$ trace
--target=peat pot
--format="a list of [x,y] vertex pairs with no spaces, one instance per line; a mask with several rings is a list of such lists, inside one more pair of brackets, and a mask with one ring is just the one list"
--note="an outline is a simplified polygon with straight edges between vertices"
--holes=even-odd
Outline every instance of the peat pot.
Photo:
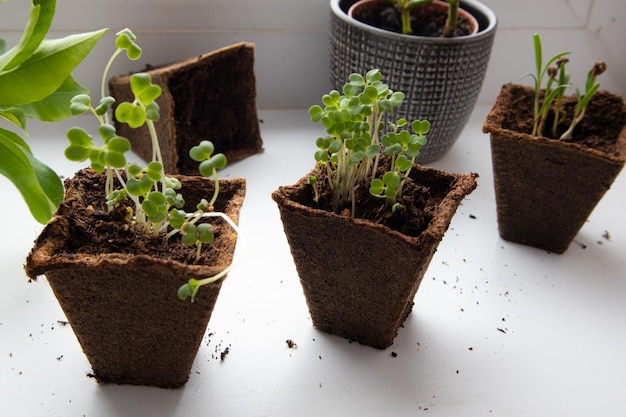
[[[602,91],[596,93],[589,105],[584,119],[574,130],[573,139],[567,141],[532,135],[523,132],[532,132],[534,89],[525,86],[505,84],[483,125],[483,131],[490,134],[499,233],[502,239],[559,253],[565,252],[597,204],[620,172],[626,160],[626,106],[622,98]],[[563,99],[570,110],[575,101],[573,95]]]
[[[200,288],[194,302],[180,300],[177,295],[178,288],[192,277],[198,279],[212,276],[224,270],[232,261],[237,239],[236,233],[222,220],[214,221],[216,236],[201,263],[195,265],[195,246],[186,247],[190,254],[169,255],[183,245],[178,237],[170,238],[165,246],[162,237],[136,241],[136,233],[123,218],[110,220],[116,215],[107,213],[104,203],[104,175],[85,168],[66,182],[66,196],[58,211],[39,236],[27,260],[26,271],[30,278],[45,275],[93,369],[93,376],[100,382],[157,386],[167,388],[176,388],[185,384],[218,296],[223,280]],[[215,207],[237,223],[245,192],[245,179],[220,180],[220,195]],[[214,181],[200,177],[176,176],[183,184],[182,193],[188,202],[196,202],[213,192]],[[111,244],[86,251],[82,242],[95,242],[112,240]],[[115,223],[120,228],[115,239],[109,238],[101,239]]]
[[399,328],[412,309],[414,297],[432,257],[461,201],[476,187],[476,174],[452,174],[430,168],[415,166],[411,172],[411,178],[428,190],[424,198],[416,197],[425,203],[421,209],[424,225],[413,235],[408,235],[378,223],[313,207],[311,186],[308,182],[309,174],[294,185],[280,187],[271,195],[278,205],[284,228],[314,326],[320,330],[377,348],[383,349],[391,345]]

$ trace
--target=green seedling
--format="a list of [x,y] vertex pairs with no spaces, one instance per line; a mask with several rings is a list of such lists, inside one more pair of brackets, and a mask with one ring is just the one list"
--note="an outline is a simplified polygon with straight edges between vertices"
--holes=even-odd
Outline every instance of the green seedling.
[[601,74],[606,71],[606,64],[603,62],[596,62],[592,68],[588,73],[585,88],[584,94],[576,87],[575,87],[577,102],[573,119],[568,129],[561,135],[560,139],[567,140],[572,138],[573,131],[576,126],[584,117],[589,103],[601,85],[596,82],[596,78]]
[[[316,139],[317,150],[314,155],[317,165],[326,169],[326,184],[332,191],[332,210],[337,212],[347,206],[351,207],[352,218],[355,214],[355,193],[358,187],[366,186],[373,195],[385,197],[389,207],[395,210],[398,198],[402,196],[402,187],[421,148],[426,142],[425,134],[430,128],[429,122],[416,120],[411,123],[413,134],[404,129],[409,123],[403,118],[394,123],[389,123],[392,131],[384,134],[385,117],[402,104],[405,96],[403,92],[393,92],[382,81],[382,75],[378,69],[372,69],[364,76],[357,74],[351,74],[341,93],[335,89],[322,97],[323,106],[317,105],[310,107],[309,114],[313,122],[320,122],[326,128],[327,136]],[[380,161],[383,154],[389,158],[389,171],[380,178],[376,177]],[[319,199],[319,189],[322,185],[315,176],[308,179],[314,190],[315,200]]]
[[599,88],[600,84],[596,82],[596,78],[606,70],[606,64],[598,61],[588,73],[584,94],[570,82],[571,76],[566,70],[566,65],[569,61],[565,56],[571,52],[562,52],[555,55],[544,65],[541,39],[539,35],[535,33],[533,39],[536,68],[536,74],[525,74],[534,80],[534,120],[531,134],[535,136],[542,135],[545,130],[545,124],[549,115],[553,114],[553,122],[550,130],[553,137],[557,137],[559,128],[566,116],[562,106],[562,99],[567,88],[574,88],[577,101],[571,123],[560,137],[561,141],[571,139],[574,128],[584,117],[587,106]]
[[372,179],[369,190],[372,195],[385,198],[387,205],[391,207],[394,212],[399,208],[404,208],[398,201],[402,194],[402,190],[405,183],[415,162],[416,157],[419,155],[421,147],[425,145],[427,140],[425,135],[430,129],[430,123],[426,120],[414,120],[411,127],[414,133],[412,134],[407,130],[398,130],[407,125],[406,119],[400,119],[397,124],[392,125],[393,131],[382,136],[381,141],[384,146],[384,152],[390,159],[390,169],[380,178],[376,178]]
[[[89,112],[99,121],[98,135],[103,144],[96,145],[91,135],[84,128],[74,127],[68,130],[66,135],[69,142],[64,154],[69,160],[81,162],[89,159],[92,170],[106,174],[105,191],[108,209],[112,210],[125,200],[130,200],[128,219],[138,232],[145,235],[165,236],[165,241],[179,234],[182,242],[196,247],[196,258],[200,257],[203,245],[211,243],[214,238],[213,225],[204,221],[208,218],[220,217],[239,234],[238,227],[225,214],[215,211],[214,205],[219,195],[219,179],[217,171],[227,165],[226,157],[220,153],[216,153],[212,142],[205,140],[190,150],[190,157],[199,164],[199,171],[202,176],[214,178],[215,190],[210,200],[202,199],[193,212],[186,212],[183,208],[185,201],[180,193],[181,181],[165,174],[155,124],[159,119],[159,107],[156,101],[161,94],[161,87],[153,83],[150,75],[146,73],[132,74],[129,84],[134,100],[119,103],[114,112],[118,122],[127,124],[132,128],[148,127],[153,149],[152,160],[145,166],[127,163],[126,153],[132,148],[129,140],[117,134],[114,126],[109,119],[109,111],[116,99],[104,95],[104,87],[108,72],[114,60],[124,51],[131,60],[139,59],[142,52],[136,41],[136,37],[128,28],[116,33],[116,49],[107,63],[102,78],[102,98],[94,105],[89,95],[81,93],[73,97],[69,108],[73,116]],[[179,288],[178,294],[181,299],[191,298],[192,303],[200,287],[220,279],[231,269],[232,265],[214,276],[199,280],[193,279]],[[115,179],[120,186],[116,188]]]
[[[432,0],[386,0],[395,6],[400,12],[402,27],[402,34],[411,34],[412,32],[410,17],[411,10],[414,8],[419,7],[432,2]],[[459,0],[444,0],[449,4],[448,13],[443,33],[444,38],[453,36],[454,31],[457,25],[458,19]]]
[[[568,86],[564,84],[560,84],[554,88],[550,88],[555,78],[548,75],[549,69],[553,63],[565,56],[570,54],[570,52],[562,52],[553,56],[544,66],[543,63],[543,56],[541,40],[539,34],[534,34],[533,39],[535,55],[536,70],[536,74],[525,74],[525,76],[530,76],[534,81],[534,120],[532,132],[532,136],[537,136],[550,111],[552,104],[558,95],[562,96],[562,91]],[[545,76],[549,78],[545,92],[543,101],[541,100],[542,96],[542,90]]]

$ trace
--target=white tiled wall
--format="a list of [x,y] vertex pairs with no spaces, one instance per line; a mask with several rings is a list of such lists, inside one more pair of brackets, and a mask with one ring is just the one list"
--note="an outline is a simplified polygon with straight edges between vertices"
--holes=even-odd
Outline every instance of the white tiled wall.
[[[309,107],[327,90],[327,41],[329,14],[328,0],[110,0],[104,1],[82,0],[58,0],[53,35],[58,36],[71,32],[108,27],[114,32],[128,26],[137,33],[145,55],[136,63],[120,62],[113,70],[114,74],[139,69],[146,63],[154,65],[181,59],[241,41],[256,43],[256,70],[259,108]],[[489,70],[479,101],[491,104],[503,82],[519,82],[522,75],[533,70],[532,33],[539,32],[542,36],[546,55],[566,50],[573,51],[570,67],[576,81],[582,82],[589,67],[597,60],[606,60],[610,69],[601,79],[602,87],[626,96],[626,57],[624,45],[626,38],[626,0],[483,0],[499,17],[499,26]],[[9,45],[17,41],[30,4],[28,0],[11,0],[0,4],[0,36],[6,39]],[[111,51],[112,34],[107,41],[100,43],[91,58],[79,68],[77,75],[80,81],[93,89],[98,85],[99,70]]]

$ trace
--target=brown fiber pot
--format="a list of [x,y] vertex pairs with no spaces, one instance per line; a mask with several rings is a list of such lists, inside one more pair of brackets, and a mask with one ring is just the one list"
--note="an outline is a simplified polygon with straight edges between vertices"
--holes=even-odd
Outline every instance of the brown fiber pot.
[[[263,147],[256,105],[256,80],[254,70],[255,44],[241,42],[181,61],[155,67],[148,67],[141,71],[151,75],[153,83],[159,85],[164,93],[156,100],[160,108],[161,121],[156,124],[165,171],[169,173],[189,175],[198,175],[198,164],[189,157],[189,150],[203,140],[209,140],[232,162],[263,152]],[[131,140],[134,151],[147,161],[152,160],[152,150],[151,137],[146,126],[134,129],[123,123],[116,122],[117,133]],[[110,93],[118,102],[134,100],[130,88],[131,73],[113,77],[109,82]]]
[[[508,126],[517,124],[519,120],[529,119],[525,131],[532,132],[532,104],[533,88],[507,83],[502,90],[484,123],[483,131],[490,134],[499,234],[503,239],[559,253],[565,252],[597,204],[620,172],[626,160],[626,106],[621,98],[605,92],[598,92],[589,106],[584,120],[574,132],[574,139],[568,142],[511,130]],[[607,132],[600,132],[607,126],[613,127]]]
[[[26,273],[32,279],[44,273],[93,369],[93,374],[99,382],[156,386],[166,388],[175,388],[185,385],[222,284],[222,280],[200,288],[194,303],[177,298],[177,289],[191,278],[209,277],[225,269],[232,261],[237,239],[235,232],[217,222],[216,238],[210,247],[212,263],[193,265],[170,259],[163,253],[155,255],[135,254],[122,248],[116,253],[84,254],[81,249],[72,247],[86,229],[81,222],[91,222],[93,217],[104,216],[98,207],[83,207],[87,189],[93,186],[79,184],[78,179],[90,181],[97,180],[97,192],[102,194],[102,176],[86,168],[67,182],[65,200],[49,224],[44,228],[27,260]],[[245,179],[220,180],[220,196],[215,206],[237,223],[245,192]],[[179,177],[183,185],[182,193],[189,202],[210,194],[213,189],[213,181],[200,177]],[[125,248],[134,248],[143,243],[137,242]]]
[[393,342],[398,330],[411,310],[416,292],[433,255],[461,201],[476,187],[476,175],[449,174],[438,170],[416,166],[410,175],[421,185],[438,190],[433,205],[425,209],[430,218],[424,230],[417,236],[409,236],[372,221],[346,216],[308,206],[312,194],[307,175],[293,185],[280,187],[271,196],[278,205],[285,232],[303,289],[314,326],[319,330],[380,349],[388,348]]

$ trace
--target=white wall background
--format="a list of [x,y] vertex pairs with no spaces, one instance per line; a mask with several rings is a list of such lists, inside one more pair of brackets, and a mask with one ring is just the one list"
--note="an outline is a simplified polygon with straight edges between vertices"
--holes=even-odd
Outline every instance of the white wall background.
[[[96,47],[94,54],[78,69],[77,76],[81,82],[93,89],[97,88],[101,68],[112,50],[113,33],[125,27],[132,27],[144,49],[144,55],[138,63],[119,62],[112,73],[119,73],[141,69],[146,62],[155,65],[185,58],[241,41],[256,43],[255,62],[259,108],[303,108],[318,102],[320,97],[327,89],[327,42],[329,15],[328,0],[110,0],[104,1],[82,0],[58,0],[56,18],[53,28],[53,36],[105,27],[110,27],[112,33]],[[626,1],[619,0],[484,0],[499,17],[499,25],[489,71],[478,102],[487,104],[493,101],[503,83],[520,81],[523,74],[534,69],[531,34],[538,31],[542,36],[546,56],[566,49],[573,52],[570,68],[576,81],[582,83],[588,69],[597,60],[607,60],[609,71],[600,79],[603,88],[626,96],[626,55],[623,50],[626,37]],[[27,15],[30,0],[11,0],[0,4],[0,35],[10,46],[18,40]]]

